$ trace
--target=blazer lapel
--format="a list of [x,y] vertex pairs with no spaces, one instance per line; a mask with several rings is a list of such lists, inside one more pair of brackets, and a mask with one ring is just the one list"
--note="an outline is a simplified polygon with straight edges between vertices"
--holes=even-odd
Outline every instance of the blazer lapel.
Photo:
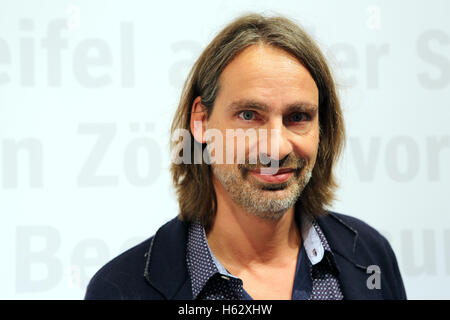
[[163,295],[165,299],[179,299],[188,300],[192,299],[192,292],[190,280],[187,269],[186,261],[187,223],[180,221],[178,217],[173,219],[161,227],[156,233],[154,237],[147,256],[147,261],[144,273],[144,277],[151,286]]
[[339,278],[345,299],[359,300],[362,299],[382,299],[381,290],[372,290],[368,288],[367,281],[371,274],[367,274],[367,266],[370,265],[370,260],[363,250],[358,250],[359,241],[359,236],[358,231],[354,229],[333,213],[331,212],[324,216],[316,219],[325,236],[334,254],[336,265],[339,271]]

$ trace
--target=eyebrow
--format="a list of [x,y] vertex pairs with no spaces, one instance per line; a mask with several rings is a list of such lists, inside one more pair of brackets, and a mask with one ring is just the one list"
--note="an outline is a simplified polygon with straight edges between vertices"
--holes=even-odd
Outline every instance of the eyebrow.
[[[268,112],[270,109],[269,105],[259,101],[255,100],[244,99],[233,102],[228,106],[229,110],[234,111],[239,111],[245,109],[253,109],[258,110],[264,112]],[[316,112],[318,108],[317,105],[301,101],[287,105],[283,109],[289,112]]]

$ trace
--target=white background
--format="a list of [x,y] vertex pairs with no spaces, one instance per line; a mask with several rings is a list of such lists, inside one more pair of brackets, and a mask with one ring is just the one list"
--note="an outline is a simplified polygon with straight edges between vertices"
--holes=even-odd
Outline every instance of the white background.
[[184,77],[201,51],[221,28],[239,14],[251,11],[283,14],[300,23],[317,41],[329,60],[335,75],[343,107],[348,137],[345,152],[337,171],[341,187],[333,210],[363,219],[388,237],[396,253],[409,299],[450,299],[450,221],[449,217],[450,155],[449,103],[450,77],[450,5],[448,1],[220,1],[34,1],[0,1],[0,299],[83,299],[88,280],[102,265],[126,249],[151,236],[157,228],[177,214],[178,209],[169,174],[169,126],[178,102]]

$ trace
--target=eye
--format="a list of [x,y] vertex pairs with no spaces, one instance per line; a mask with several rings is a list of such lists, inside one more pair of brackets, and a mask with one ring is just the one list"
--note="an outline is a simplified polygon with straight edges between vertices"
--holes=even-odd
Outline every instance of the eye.
[[294,113],[289,116],[288,120],[294,122],[300,122],[306,120],[307,120],[308,115],[305,113],[299,112],[301,113]]
[[246,111],[243,111],[239,113],[239,117],[244,120],[248,120],[247,121],[254,119],[255,115],[255,113],[254,112],[249,110],[244,110]]

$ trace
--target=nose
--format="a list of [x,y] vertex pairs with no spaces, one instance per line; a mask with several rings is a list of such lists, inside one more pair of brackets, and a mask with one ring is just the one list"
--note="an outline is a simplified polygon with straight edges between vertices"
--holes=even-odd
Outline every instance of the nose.
[[290,140],[290,133],[284,125],[282,119],[275,119],[270,121],[266,127],[267,133],[267,139],[265,144],[267,152],[262,149],[261,151],[267,155],[270,159],[274,160],[279,161],[283,159],[293,151],[293,146]]

